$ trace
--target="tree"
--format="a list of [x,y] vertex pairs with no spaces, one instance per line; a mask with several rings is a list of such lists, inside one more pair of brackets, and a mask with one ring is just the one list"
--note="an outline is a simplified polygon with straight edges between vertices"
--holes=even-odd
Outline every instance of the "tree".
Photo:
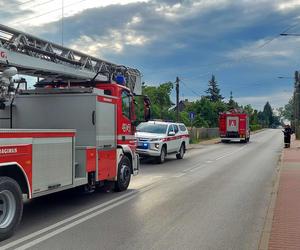
[[280,115],[284,118],[290,121],[294,120],[293,119],[293,111],[294,103],[294,99],[293,97],[289,100],[288,104],[285,105],[284,108],[279,110],[280,111]]
[[274,115],[273,109],[272,108],[269,102],[267,102],[264,107],[263,111],[258,113],[258,120],[261,125],[265,127],[275,127],[281,124],[279,116]]
[[207,97],[202,97],[201,99],[194,102],[187,108],[187,112],[191,111],[196,112],[196,117],[194,122],[193,125],[197,127],[217,127],[218,125],[218,121],[219,113],[227,110],[227,106],[224,102],[220,101],[214,102],[210,101]]
[[230,110],[231,109],[235,109],[239,108],[239,107],[238,103],[233,100],[233,95],[231,90],[230,94],[230,98],[229,101],[227,105],[228,105],[228,109]]
[[264,127],[270,127],[273,121],[273,113],[272,108],[269,102],[267,102],[264,106],[263,111],[258,112],[258,120],[260,124]]
[[263,112],[263,118],[265,122],[265,124],[267,127],[271,127],[272,123],[273,125],[274,120],[273,111],[271,106],[269,102],[268,101],[265,105],[262,114]]
[[208,94],[207,98],[211,101],[214,102],[221,101],[225,98],[220,94],[220,90],[219,88],[216,80],[214,75],[212,75],[212,77],[210,81],[208,83],[208,89],[206,91],[207,95]]
[[173,87],[173,83],[171,82],[168,82],[161,84],[158,86],[150,86],[144,85],[142,91],[144,96],[145,95],[146,95],[150,98],[151,102],[152,119],[172,119],[172,113],[168,112],[170,108],[173,104],[170,97]]

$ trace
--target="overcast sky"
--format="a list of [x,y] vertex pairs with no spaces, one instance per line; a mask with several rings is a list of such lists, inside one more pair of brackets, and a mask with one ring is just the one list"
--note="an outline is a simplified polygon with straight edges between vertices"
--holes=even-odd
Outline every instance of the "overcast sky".
[[293,79],[279,79],[278,76],[293,77],[294,71],[298,69],[300,61],[300,37],[291,36],[283,37],[278,35],[283,32],[300,34],[300,0],[188,0],[184,1],[174,0],[147,0],[141,1],[127,0],[5,0],[0,0],[0,23],[19,29],[58,43],[62,42],[61,18],[62,14],[62,2],[64,6],[64,45],[113,62],[137,68],[143,73],[143,80],[148,84],[156,85],[168,81],[174,81],[177,75],[181,80],[181,98],[195,99],[204,94],[209,78],[214,74],[220,86],[222,95],[228,98],[231,90],[235,99],[242,104],[251,104],[260,110],[268,100],[274,108],[283,106],[292,95],[293,87]]

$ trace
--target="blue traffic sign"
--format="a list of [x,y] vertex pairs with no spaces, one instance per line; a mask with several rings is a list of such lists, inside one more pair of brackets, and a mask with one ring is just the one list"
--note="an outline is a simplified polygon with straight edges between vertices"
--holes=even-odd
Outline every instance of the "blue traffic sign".
[[194,120],[196,115],[195,112],[189,112],[189,116],[190,120]]

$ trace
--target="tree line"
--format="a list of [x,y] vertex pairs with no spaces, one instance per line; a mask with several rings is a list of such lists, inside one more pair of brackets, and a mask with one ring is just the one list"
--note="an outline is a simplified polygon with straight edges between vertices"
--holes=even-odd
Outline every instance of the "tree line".
[[[143,83],[142,90],[143,95],[147,95],[151,101],[151,119],[159,119],[172,121],[176,121],[176,109],[179,108],[179,120],[189,126],[210,128],[211,127],[218,127],[218,121],[219,113],[235,109],[245,112],[250,116],[250,125],[252,130],[256,130],[265,127],[276,127],[281,124],[279,116],[274,114],[273,110],[269,102],[266,102],[262,111],[256,110],[249,104],[244,106],[237,103],[234,99],[231,92],[229,101],[225,101],[214,75],[213,75],[208,83],[208,88],[203,96],[199,97],[199,99],[194,101],[182,100],[177,108],[171,100],[171,94],[174,88],[174,84],[170,82],[163,83],[158,86],[148,86]],[[189,112],[195,112],[195,118],[192,122],[189,118]],[[142,116],[142,112],[141,107],[144,105],[138,105],[138,115],[140,119]]]

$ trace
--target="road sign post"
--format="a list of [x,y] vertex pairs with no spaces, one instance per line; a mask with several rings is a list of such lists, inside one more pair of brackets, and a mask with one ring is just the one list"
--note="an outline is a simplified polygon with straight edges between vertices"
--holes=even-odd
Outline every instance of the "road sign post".
[[193,127],[193,122],[195,118],[196,114],[195,112],[189,112],[189,118],[191,123],[191,127]]

